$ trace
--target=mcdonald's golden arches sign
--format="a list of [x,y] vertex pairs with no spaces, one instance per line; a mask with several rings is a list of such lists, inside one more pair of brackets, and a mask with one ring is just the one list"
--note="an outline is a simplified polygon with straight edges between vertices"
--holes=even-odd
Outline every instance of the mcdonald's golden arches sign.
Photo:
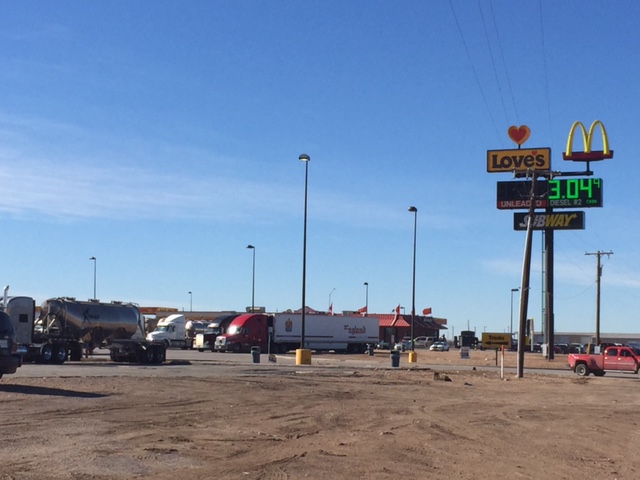
[[[572,126],[569,133],[566,150],[563,154],[563,160],[579,161],[583,161],[587,162],[613,158],[613,150],[610,149],[609,142],[606,130],[603,124],[600,120],[595,120],[591,125],[588,131],[580,121],[576,121]],[[573,145],[575,130],[579,129],[582,135],[583,145],[584,150],[581,152],[573,152]],[[602,150],[592,150],[593,136],[598,125],[600,127],[602,140]]]

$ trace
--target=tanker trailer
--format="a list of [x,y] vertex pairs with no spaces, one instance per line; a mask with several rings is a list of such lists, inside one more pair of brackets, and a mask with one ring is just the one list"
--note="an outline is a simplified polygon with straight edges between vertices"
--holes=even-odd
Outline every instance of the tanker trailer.
[[146,363],[163,363],[167,351],[162,343],[144,341],[144,325],[142,317],[136,305],[122,302],[101,303],[97,301],[79,301],[74,298],[66,297],[49,299],[42,303],[39,318],[34,322],[32,344],[27,350],[37,362],[44,363],[51,362],[61,364],[69,358],[76,361],[81,359],[83,347],[90,350],[99,346],[109,349],[111,361]]

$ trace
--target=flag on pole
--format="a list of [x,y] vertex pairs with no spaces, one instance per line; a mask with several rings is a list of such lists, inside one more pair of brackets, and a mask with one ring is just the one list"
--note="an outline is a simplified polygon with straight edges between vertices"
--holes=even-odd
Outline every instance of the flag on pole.
[[400,304],[395,308],[394,322],[395,322],[399,319],[400,309],[401,309]]
[[329,309],[329,314],[333,316],[334,315],[333,310],[333,305],[331,302]]
[[358,313],[360,313],[364,315],[368,313],[368,311],[367,306],[363,307],[358,310]]
[[432,314],[432,308],[424,308],[422,314],[423,312],[423,315],[427,316]]

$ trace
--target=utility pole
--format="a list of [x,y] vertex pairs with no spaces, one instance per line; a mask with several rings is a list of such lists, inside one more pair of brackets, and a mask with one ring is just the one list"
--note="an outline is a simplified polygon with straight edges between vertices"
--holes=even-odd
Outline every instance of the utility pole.
[[601,257],[606,254],[608,257],[614,253],[612,251],[604,252],[599,250],[596,252],[585,252],[585,255],[595,255],[597,258],[597,267],[596,282],[597,286],[596,301],[596,329],[595,333],[596,339],[596,345],[600,345],[600,289],[602,272],[601,261]]
[[532,177],[531,190],[529,200],[530,204],[527,219],[527,227],[523,263],[522,278],[520,290],[520,308],[518,338],[517,365],[517,378],[523,378],[524,374],[524,362],[525,334],[529,296],[531,264],[532,235],[533,231],[533,220],[535,212],[535,197],[537,177],[534,171]]

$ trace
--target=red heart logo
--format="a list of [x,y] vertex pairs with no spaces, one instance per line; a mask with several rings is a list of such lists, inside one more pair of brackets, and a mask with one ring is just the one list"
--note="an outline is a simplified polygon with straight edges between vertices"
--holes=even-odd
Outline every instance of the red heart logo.
[[513,126],[508,127],[508,135],[516,144],[521,145],[529,139],[531,132],[528,126],[524,125],[519,127]]

